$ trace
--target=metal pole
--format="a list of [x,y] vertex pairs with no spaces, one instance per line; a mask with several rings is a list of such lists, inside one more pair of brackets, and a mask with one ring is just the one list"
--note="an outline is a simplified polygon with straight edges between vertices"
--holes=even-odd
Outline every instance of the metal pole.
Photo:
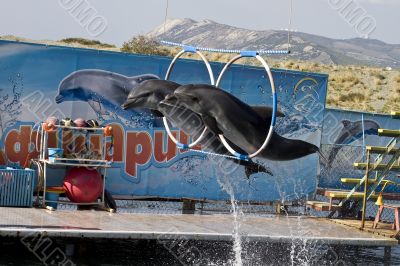
[[365,130],[364,117],[362,112],[361,116],[362,120],[362,141],[363,139],[362,144],[363,142],[362,146],[363,144],[363,159],[365,159]]
[[105,168],[103,168],[103,181],[102,196],[102,204],[104,208],[106,208],[105,199],[105,191],[106,179],[106,175],[107,169]]
[[369,177],[369,172],[370,156],[370,152],[371,151],[367,150],[366,176],[366,178],[364,182],[364,190],[363,201],[362,214],[361,229],[364,229],[365,223],[365,214],[366,210],[367,200]]
[[[45,208],[46,208],[46,198],[47,180],[47,164],[45,160],[46,160],[46,136],[47,132],[42,128],[42,132],[41,151],[42,161],[39,163],[43,163],[44,168],[43,173],[43,188],[42,203],[42,207]],[[40,193],[40,191],[37,192]]]
[[[42,207],[45,208],[46,208],[46,194],[47,184],[46,186],[47,180],[47,164],[44,160],[43,162],[44,167],[43,176],[43,188],[42,203]],[[40,191],[37,192],[40,193]]]

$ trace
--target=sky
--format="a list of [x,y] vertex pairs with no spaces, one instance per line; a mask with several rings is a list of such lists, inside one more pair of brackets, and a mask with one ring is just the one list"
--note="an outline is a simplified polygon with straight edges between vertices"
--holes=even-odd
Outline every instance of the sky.
[[[124,42],[136,35],[143,34],[164,23],[166,11],[167,0],[60,0],[2,0],[0,12],[0,35],[9,34],[28,38],[57,40],[68,37],[79,37],[95,39],[120,46]],[[365,23],[370,22],[369,37],[389,43],[400,44],[400,30],[398,26],[400,18],[400,0],[293,0],[292,29],[302,32],[310,33],[338,39],[360,37],[363,33],[360,29],[363,25],[355,24],[345,18],[340,9],[348,4],[351,10],[356,7],[364,13],[361,18],[366,18]],[[283,29],[288,28],[290,0],[203,0],[199,1],[185,0],[169,0],[167,18],[191,18],[196,20],[209,19],[221,23],[254,30]],[[89,27],[87,21],[80,23],[73,11],[74,4],[92,8],[93,14],[98,19]]]

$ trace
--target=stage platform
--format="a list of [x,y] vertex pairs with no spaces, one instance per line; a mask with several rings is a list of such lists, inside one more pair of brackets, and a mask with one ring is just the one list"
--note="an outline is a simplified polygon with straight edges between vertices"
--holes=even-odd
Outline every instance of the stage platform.
[[[233,216],[226,214],[198,215],[182,214],[130,214],[108,213],[104,211],[67,211],[63,210],[51,211],[41,209],[25,208],[0,208],[0,237],[23,237],[40,233],[45,236],[57,238],[116,239],[152,239],[161,240],[183,238],[190,240],[223,241],[232,241],[233,223]],[[249,241],[289,243],[296,239],[300,239],[304,241],[320,241],[325,244],[339,245],[372,246],[393,246],[398,244],[397,240],[376,235],[330,221],[324,218],[273,216],[274,215],[244,215],[239,218],[241,236]]]

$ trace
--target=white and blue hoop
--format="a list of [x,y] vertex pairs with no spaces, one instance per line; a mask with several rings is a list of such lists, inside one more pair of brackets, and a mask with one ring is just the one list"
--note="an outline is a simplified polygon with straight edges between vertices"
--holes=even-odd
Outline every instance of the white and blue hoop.
[[[183,48],[173,59],[169,66],[165,76],[165,80],[169,79],[173,68],[178,58],[179,58],[185,53],[191,53],[199,55],[205,64],[210,77],[211,86],[212,85],[216,84],[215,83],[214,75],[211,67],[208,61],[204,55],[195,47],[191,46],[183,45],[182,48]],[[184,144],[178,141],[173,135],[168,124],[167,118],[164,115],[163,120],[163,122],[168,135],[171,139],[177,146],[178,148],[183,149],[189,149],[195,147],[205,136],[207,132],[207,127],[205,127],[199,137],[191,143],[187,144]]]
[[221,81],[223,76],[228,68],[235,62],[240,59],[244,57],[253,57],[260,61],[265,69],[268,76],[271,87],[272,94],[273,100],[273,109],[271,122],[268,133],[264,142],[260,148],[255,152],[251,154],[241,154],[236,151],[231,147],[222,134],[218,135],[221,141],[225,147],[231,154],[239,159],[243,160],[247,160],[256,156],[265,149],[269,142],[273,134],[274,129],[276,121],[277,101],[277,96],[274,82],[272,73],[270,68],[265,60],[261,57],[257,51],[241,51],[241,53],[233,58],[225,65],[220,74],[215,85],[218,87]]

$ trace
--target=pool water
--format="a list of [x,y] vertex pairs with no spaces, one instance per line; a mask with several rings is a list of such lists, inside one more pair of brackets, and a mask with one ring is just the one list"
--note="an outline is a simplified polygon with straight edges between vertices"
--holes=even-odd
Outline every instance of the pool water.
[[[232,243],[226,242],[173,241],[139,240],[113,241],[105,240],[87,241],[79,240],[59,240],[54,244],[65,252],[66,244],[75,243],[74,254],[68,259],[76,265],[161,265],[235,265],[235,256],[232,251]],[[243,240],[242,245],[243,250],[242,255],[243,265],[255,266],[260,265],[400,265],[400,247],[392,247],[391,258],[385,257],[383,248],[340,246],[325,246],[323,250],[320,246],[304,243],[294,243],[290,245],[273,243],[247,243]],[[48,260],[42,261],[30,251],[19,241],[15,239],[2,239],[0,246],[0,265],[57,265]]]
[[[42,248],[32,252],[17,238],[0,238],[0,265],[30,265],[34,266],[45,265],[59,265],[51,262],[53,257],[48,255],[57,249],[70,256],[64,260],[74,263],[61,265],[134,265],[199,265],[222,266],[238,265],[233,242],[190,241],[183,239],[177,239],[168,241],[154,240],[117,240],[63,239],[51,239],[54,244],[47,250]],[[248,266],[283,265],[400,265],[400,247],[392,248],[390,259],[384,256],[385,252],[384,248],[378,247],[330,246],[320,242],[301,240],[296,240],[289,244],[248,242],[245,235],[240,239],[242,265]],[[178,214],[182,212],[181,203],[173,202],[139,201],[118,201],[119,206],[118,213],[139,213]],[[239,210],[246,216],[259,216],[272,215],[273,206],[263,206],[241,205]],[[229,204],[203,204],[200,209],[196,204],[196,214],[228,213],[232,210]],[[75,211],[75,207],[59,205],[60,209]],[[298,207],[297,213],[302,212],[302,207]]]

